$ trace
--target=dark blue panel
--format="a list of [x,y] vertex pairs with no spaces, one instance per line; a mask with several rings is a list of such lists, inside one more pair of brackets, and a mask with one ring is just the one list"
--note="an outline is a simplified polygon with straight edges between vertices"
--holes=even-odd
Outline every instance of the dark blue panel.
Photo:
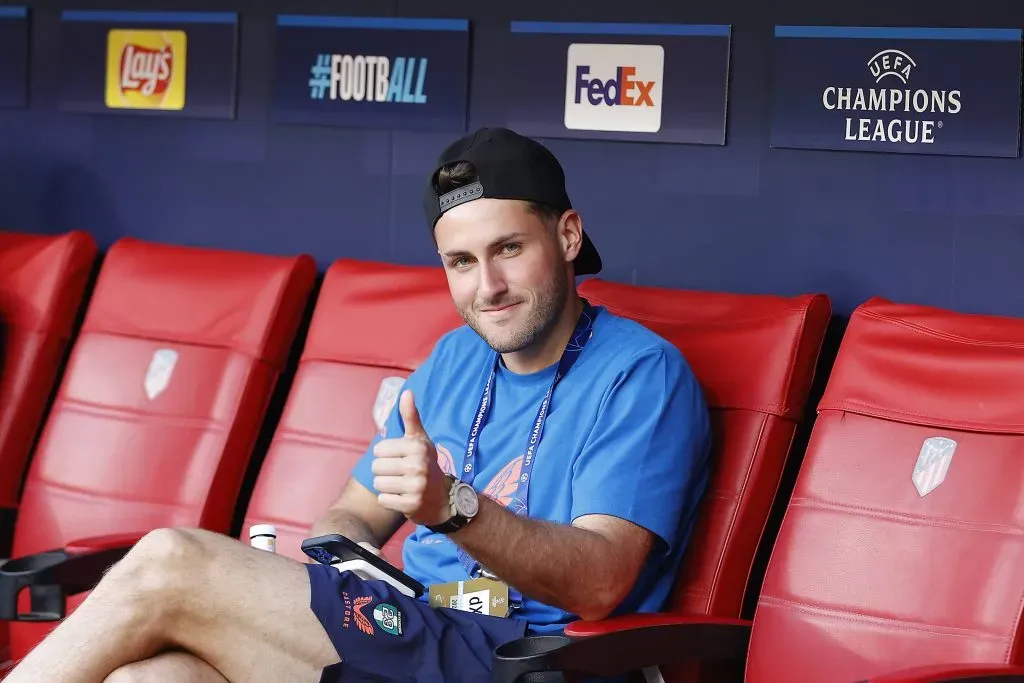
[[523,133],[537,136],[723,145],[725,137],[731,27],[720,25],[534,22],[511,22],[507,74],[506,125]]
[[[626,22],[638,20],[664,25],[731,23],[728,145],[651,144],[573,139],[544,140],[564,164],[571,197],[605,258],[601,277],[628,282],[743,292],[827,292],[840,316],[873,295],[964,310],[1024,316],[1024,288],[1020,288],[1017,262],[1024,247],[1024,175],[1023,159],[905,154],[862,154],[770,148],[774,24],[915,25],[922,23],[922,3],[726,0],[691,3],[595,0],[588,4],[527,0],[505,3],[455,2],[431,6],[413,0],[345,2],[343,13],[396,16],[436,11],[473,21],[469,128],[502,123],[511,98],[524,107],[543,99],[509,86],[513,19]],[[32,4],[31,109],[0,109],[0,228],[51,232],[73,228],[89,229],[104,248],[123,235],[273,253],[311,252],[322,268],[339,256],[430,264],[439,262],[421,206],[422,185],[437,154],[458,134],[453,131],[430,132],[270,125],[278,13],[315,11],[316,3],[275,0],[217,3],[217,10],[241,10],[238,121],[68,115],[56,108],[66,62],[59,43],[61,10],[85,3],[38,0]],[[1013,3],[937,0],[927,4],[927,22],[941,26],[1021,26],[1021,10]],[[161,10],[157,0],[132,0],[135,9]]]
[[771,143],[775,147],[928,154],[1018,157],[1021,89],[1021,29],[956,29],[777,26],[775,32]]
[[398,18],[283,15],[278,17],[273,112],[275,122],[461,133],[466,127],[469,68],[469,21],[458,19],[408,19]]
[[[67,111],[225,119],[234,119],[237,70],[237,16],[233,13],[96,11],[66,11],[62,13],[61,36],[61,51],[67,67],[62,72],[60,108]],[[156,78],[157,84],[173,83],[168,88],[169,94],[177,82],[183,90],[183,106],[175,109],[170,96],[164,106],[151,108],[123,108],[108,106],[108,50],[119,54],[134,53],[144,66],[154,56],[152,43],[140,44],[146,38],[159,44],[167,40],[184,42],[184,51],[180,42],[172,42],[169,52],[172,65]],[[138,87],[126,89],[135,92],[147,81],[145,75],[131,74],[124,78],[116,71],[109,75],[115,86],[120,82],[129,82]],[[125,39],[125,53],[112,30],[145,31],[157,32],[141,37],[138,32]],[[179,81],[184,60],[184,82]]]
[[28,71],[28,31],[27,10],[23,7],[0,7],[0,108],[23,108],[27,103]]
[[[952,285],[951,306],[957,309],[990,314],[1009,314],[1020,317],[1024,311],[1024,287],[1019,286],[1021,269],[1020,261],[1021,223],[1019,218],[989,217],[981,222],[974,216],[957,219],[957,231],[952,240],[956,247],[956,258],[950,273]],[[1019,190],[1007,188],[1013,194],[1020,194]]]

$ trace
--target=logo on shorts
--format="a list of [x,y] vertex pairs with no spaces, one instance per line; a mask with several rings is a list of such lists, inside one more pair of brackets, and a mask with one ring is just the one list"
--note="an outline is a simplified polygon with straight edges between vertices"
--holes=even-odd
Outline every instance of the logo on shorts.
[[385,631],[394,635],[402,635],[402,616],[398,609],[392,605],[386,603],[382,603],[375,608],[373,612],[374,619],[379,626]]
[[364,633],[371,636],[375,634],[372,624],[362,610],[367,605],[372,602],[372,597],[366,596],[362,596],[357,598],[353,601],[347,592],[343,592],[342,597],[344,606],[342,622],[342,628],[349,628],[354,619],[357,628]]

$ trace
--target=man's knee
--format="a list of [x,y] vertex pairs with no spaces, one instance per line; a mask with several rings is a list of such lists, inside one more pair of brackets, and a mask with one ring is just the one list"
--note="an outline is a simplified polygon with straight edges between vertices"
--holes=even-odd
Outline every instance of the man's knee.
[[187,652],[177,651],[168,651],[154,657],[122,666],[104,678],[104,683],[167,683],[179,681],[188,681],[192,683],[226,683],[225,679],[210,665]]
[[159,679],[154,678],[152,670],[147,672],[145,664],[129,664],[114,671],[105,678],[103,683],[155,683]]
[[121,588],[141,595],[169,593],[189,584],[197,572],[203,572],[208,560],[209,552],[193,531],[188,529],[157,529],[146,534],[135,545],[107,574],[105,583],[115,583]]
[[202,561],[208,553],[199,530],[176,528],[164,528],[151,531],[142,537],[128,554],[138,561],[146,563],[157,563],[186,569]]

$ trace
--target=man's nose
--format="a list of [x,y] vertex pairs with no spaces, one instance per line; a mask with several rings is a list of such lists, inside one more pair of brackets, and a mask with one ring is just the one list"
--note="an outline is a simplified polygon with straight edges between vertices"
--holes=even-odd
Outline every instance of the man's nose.
[[479,270],[480,278],[478,289],[479,298],[485,301],[492,301],[507,291],[507,284],[501,269],[491,264],[482,264]]

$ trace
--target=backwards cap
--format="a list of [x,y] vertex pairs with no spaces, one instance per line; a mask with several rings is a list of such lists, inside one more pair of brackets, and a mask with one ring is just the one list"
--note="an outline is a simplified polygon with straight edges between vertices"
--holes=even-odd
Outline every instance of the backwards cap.
[[[545,147],[536,141],[504,128],[482,128],[452,143],[443,151],[434,170],[430,175],[424,197],[424,209],[432,231],[444,212],[467,202],[482,198],[511,199],[535,202],[560,211],[571,209],[572,205],[566,191],[564,171],[556,157]],[[440,167],[459,161],[472,162],[478,175],[477,181],[438,196],[436,181]],[[575,275],[596,274],[602,269],[602,261],[594,245],[584,231],[580,250],[573,262]]]

